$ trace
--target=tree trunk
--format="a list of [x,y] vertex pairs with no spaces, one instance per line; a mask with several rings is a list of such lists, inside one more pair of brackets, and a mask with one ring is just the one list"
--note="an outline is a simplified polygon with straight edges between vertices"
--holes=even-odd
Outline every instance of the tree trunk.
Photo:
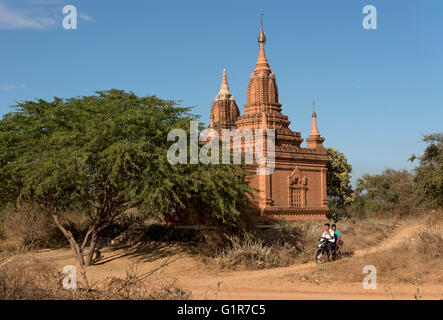
[[89,288],[89,284],[87,279],[86,270],[87,265],[85,265],[85,263],[83,255],[83,249],[82,251],[76,241],[72,238],[72,240],[70,240],[71,248],[73,251],[75,258],[76,256],[78,267],[79,265],[81,275],[85,284],[86,288],[90,289]]
[[92,232],[92,234],[90,242],[89,250],[88,254],[86,258],[85,265],[86,267],[90,265],[92,263],[93,257],[95,250],[97,242],[98,231],[94,228]]
[[89,289],[89,285],[86,274],[85,264],[83,256],[83,251],[78,244],[75,239],[71,232],[65,229],[63,225],[60,222],[58,217],[56,213],[52,213],[52,216],[55,223],[59,229],[60,229],[67,239],[70,245],[72,251],[79,267],[80,268],[80,272],[81,274],[86,287],[87,288]]

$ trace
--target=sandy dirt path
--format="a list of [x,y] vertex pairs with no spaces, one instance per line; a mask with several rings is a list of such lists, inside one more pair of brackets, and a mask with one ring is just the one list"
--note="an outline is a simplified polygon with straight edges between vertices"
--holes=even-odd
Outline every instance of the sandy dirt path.
[[[102,262],[88,268],[88,277],[91,283],[110,276],[124,277],[128,269],[132,268],[141,273],[147,272],[171,259],[170,263],[155,274],[154,280],[161,280],[168,281],[175,279],[183,286],[191,290],[194,299],[414,299],[417,289],[414,285],[397,284],[389,285],[381,284],[374,290],[368,290],[364,289],[361,282],[355,283],[342,283],[338,284],[305,282],[293,279],[296,274],[311,271],[318,267],[315,263],[298,264],[287,267],[253,271],[221,271],[206,265],[202,262],[191,257],[175,246],[166,244],[151,248],[131,251],[127,248],[117,249],[106,248],[102,250],[103,258]],[[414,233],[419,231],[420,225],[410,226],[400,225],[393,231],[392,235],[378,245],[360,250],[356,250],[350,259],[394,247],[405,241],[410,241]],[[74,263],[69,250],[46,250],[36,253],[37,258],[52,261],[61,266]],[[420,288],[420,296],[425,299],[443,299],[443,288],[441,284]]]
[[[416,286],[403,284],[393,285],[380,284],[376,290],[364,290],[362,283],[327,284],[319,283],[308,283],[292,280],[294,274],[306,272],[318,267],[314,262],[303,264],[265,270],[233,272],[198,279],[185,277],[180,278],[182,282],[192,290],[195,298],[236,299],[414,299],[417,290]],[[401,226],[394,230],[393,235],[378,245],[364,249],[355,251],[353,257],[359,257],[374,252],[387,250],[411,239],[414,233],[421,228],[417,226]],[[422,287],[420,293],[422,298],[443,299],[443,285]],[[362,272],[362,280],[365,275]]]

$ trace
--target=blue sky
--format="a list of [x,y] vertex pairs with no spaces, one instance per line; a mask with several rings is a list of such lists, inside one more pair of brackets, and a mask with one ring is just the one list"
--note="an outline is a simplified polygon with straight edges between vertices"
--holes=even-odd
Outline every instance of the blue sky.
[[[298,131],[306,138],[311,126],[312,100],[316,100],[319,131],[326,138],[325,145],[334,147],[345,153],[354,169],[353,180],[365,173],[378,173],[387,168],[413,168],[407,161],[411,153],[420,153],[424,148],[421,138],[422,133],[443,132],[443,1],[356,0],[242,1],[212,1],[70,0],[0,0],[0,116],[10,111],[16,101],[38,98],[67,97],[92,94],[96,90],[115,88],[129,90],[139,95],[154,94],[162,98],[181,100],[184,105],[195,106],[194,112],[201,115],[204,122],[208,122],[210,106],[219,88],[223,68],[226,68],[230,88],[242,112],[249,76],[254,68],[258,53],[259,12],[264,11],[264,27],[267,38],[266,51],[271,68],[276,75],[283,111],[292,122],[291,129]],[[62,7],[68,4],[75,5],[79,13],[77,30],[64,30]],[[369,4],[377,7],[377,30],[366,30],[362,27],[363,7]]]

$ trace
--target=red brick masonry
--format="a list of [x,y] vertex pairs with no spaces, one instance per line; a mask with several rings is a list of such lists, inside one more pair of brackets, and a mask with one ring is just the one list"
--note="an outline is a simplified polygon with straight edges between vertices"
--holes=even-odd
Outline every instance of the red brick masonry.
[[[290,123],[287,116],[282,114],[282,109],[278,97],[278,90],[275,74],[271,72],[265,53],[265,40],[263,29],[261,29],[259,55],[255,69],[250,76],[247,92],[247,102],[244,106],[244,114],[240,116],[239,109],[229,90],[225,69],[223,73],[223,77],[221,87],[212,106],[210,116],[211,121],[209,127],[217,130],[220,134],[222,129],[264,129],[271,128],[275,129],[275,171],[270,175],[254,175],[250,180],[251,187],[258,189],[260,200],[251,200],[251,210],[258,215],[262,216],[295,220],[326,220],[325,214],[328,210],[326,190],[326,164],[328,160],[327,154],[323,145],[324,139],[320,136],[317,126],[315,109],[312,115],[312,128],[309,136],[306,140],[309,145],[305,148],[299,147],[304,140],[299,132],[295,132],[288,128]],[[255,168],[251,168],[255,173]]]

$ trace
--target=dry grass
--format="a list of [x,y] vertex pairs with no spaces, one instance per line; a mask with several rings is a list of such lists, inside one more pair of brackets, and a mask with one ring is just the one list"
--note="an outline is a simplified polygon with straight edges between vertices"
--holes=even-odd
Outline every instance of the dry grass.
[[9,206],[2,211],[0,217],[0,234],[3,241],[0,242],[0,251],[5,252],[11,252],[18,253],[34,249],[46,247],[53,247],[57,243],[65,241],[62,234],[53,223],[52,218],[42,213],[38,210],[25,204],[17,208],[13,206]]
[[439,210],[433,210],[426,214],[419,217],[423,221],[426,228],[430,229],[434,228],[438,228],[442,224],[443,220],[443,209]]
[[365,265],[375,265],[377,272],[377,279],[378,283],[400,283],[416,285],[418,287],[423,284],[443,284],[443,271],[441,267],[443,264],[443,239],[441,231],[441,215],[439,212],[423,218],[424,225],[421,230],[411,236],[401,244],[392,248],[349,259],[345,259],[320,266],[314,271],[303,274],[292,275],[300,280],[316,283],[323,282],[332,283],[355,282],[361,282],[364,276],[362,270]]
[[[125,278],[110,277],[101,282],[94,284],[94,288],[91,293],[95,300],[181,300],[190,299],[192,295],[190,291],[181,287],[176,280],[168,282],[150,278],[154,272],[140,275],[138,271],[131,268],[127,273]],[[151,281],[147,281],[148,277]]]
[[265,244],[263,240],[249,237],[243,238],[233,236],[228,238],[231,244],[226,248],[221,251],[216,260],[219,264],[221,268],[233,269],[234,270],[243,269],[252,270],[274,268],[272,267],[289,266],[294,260],[295,262],[296,254],[294,248],[287,243],[280,244],[276,242],[270,245]]
[[[264,229],[257,229],[252,233],[246,233],[238,235],[230,235],[213,233],[208,240],[200,244],[197,253],[205,263],[212,264],[222,269],[241,270],[254,270],[288,266],[297,262],[302,262],[304,259],[304,254],[307,243],[307,236],[309,227],[289,223],[285,221],[282,221],[272,228]],[[205,250],[205,246],[209,246],[211,250]]]
[[368,218],[370,219],[360,220],[351,219],[342,221],[337,224],[337,229],[341,232],[344,243],[343,252],[350,254],[354,252],[358,249],[362,249],[374,246],[380,243],[384,240],[388,238],[398,224],[398,220],[395,218],[382,219]]
[[0,299],[72,299],[72,291],[62,290],[62,284],[63,275],[57,271],[53,264],[41,264],[38,260],[30,258],[10,258],[0,263]]
[[131,269],[123,279],[114,277],[111,277],[106,280],[93,284],[88,290],[79,283],[77,290],[65,290],[62,286],[62,281],[65,276],[52,264],[40,261],[34,258],[17,257],[6,259],[0,262],[0,300],[116,300],[126,300],[147,299],[152,300],[159,299],[163,300],[174,299],[189,299],[191,296],[191,292],[180,287],[175,281],[164,283],[154,283],[150,277],[152,273],[140,275],[135,271]]

